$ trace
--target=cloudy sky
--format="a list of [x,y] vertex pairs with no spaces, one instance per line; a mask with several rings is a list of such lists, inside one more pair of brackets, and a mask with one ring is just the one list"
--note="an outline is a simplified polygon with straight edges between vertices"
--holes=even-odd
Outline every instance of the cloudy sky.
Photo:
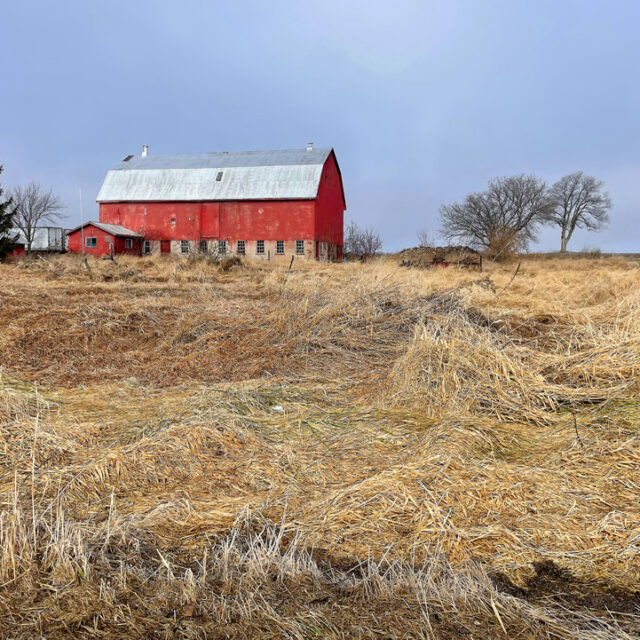
[[[56,190],[66,202],[69,227],[79,221],[78,189],[82,189],[86,218],[97,219],[96,195],[106,170],[147,143],[153,154],[302,147],[309,141],[335,148],[344,178],[349,218],[380,230],[387,251],[415,244],[417,229],[438,233],[438,207],[481,188],[494,176],[533,172],[548,181],[579,169],[604,180],[614,202],[609,229],[599,234],[577,234],[569,247],[577,250],[589,245],[612,251],[640,251],[640,36],[640,3],[629,0],[467,0],[431,1],[287,0],[219,2],[215,0],[59,0],[7,2],[0,2],[0,164],[4,164],[3,186],[35,180]],[[558,247],[557,231],[543,232],[539,245],[544,250]]]

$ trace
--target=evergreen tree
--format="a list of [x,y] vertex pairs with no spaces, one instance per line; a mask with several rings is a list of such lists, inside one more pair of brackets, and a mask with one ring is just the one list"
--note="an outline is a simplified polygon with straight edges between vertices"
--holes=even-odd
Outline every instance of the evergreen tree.
[[[11,198],[3,202],[2,198],[4,191],[0,184],[0,262],[14,249],[16,237],[11,231],[13,227],[13,218],[15,211]],[[0,164],[0,175],[4,167]]]

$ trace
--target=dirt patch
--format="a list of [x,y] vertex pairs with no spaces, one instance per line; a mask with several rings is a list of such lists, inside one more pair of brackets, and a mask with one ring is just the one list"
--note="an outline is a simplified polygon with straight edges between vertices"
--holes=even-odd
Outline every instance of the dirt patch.
[[[624,591],[601,581],[587,582],[577,577],[551,560],[533,562],[535,573],[528,578],[524,587],[516,586],[504,573],[492,576],[493,585],[500,591],[527,601],[542,605],[559,604],[570,609],[586,610],[605,614],[609,612],[636,615],[640,614],[640,591]],[[640,631],[640,621],[638,621],[636,630]]]

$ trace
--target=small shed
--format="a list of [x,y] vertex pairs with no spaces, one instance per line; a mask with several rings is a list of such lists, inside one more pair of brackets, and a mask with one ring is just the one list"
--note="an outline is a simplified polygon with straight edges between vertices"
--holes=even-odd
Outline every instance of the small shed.
[[82,253],[96,256],[115,255],[142,255],[143,236],[120,225],[91,221],[67,231],[69,252]]
[[[65,236],[65,230],[61,227],[43,226],[32,229],[32,234],[31,251],[35,253],[60,253],[66,251]],[[15,255],[19,255],[26,252],[27,241],[25,235],[20,229],[14,228],[10,232],[17,237]]]

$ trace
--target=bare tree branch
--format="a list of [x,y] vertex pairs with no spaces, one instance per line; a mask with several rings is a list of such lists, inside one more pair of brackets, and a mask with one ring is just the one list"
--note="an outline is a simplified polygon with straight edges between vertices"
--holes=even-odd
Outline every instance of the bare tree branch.
[[361,229],[354,221],[350,221],[345,228],[344,241],[344,249],[345,253],[352,254],[364,259],[370,258],[379,253],[382,247],[382,242],[379,234],[373,229],[369,227]]
[[417,231],[418,242],[418,246],[427,248],[434,247],[436,243],[434,236],[426,229]]
[[528,242],[536,240],[538,227],[546,221],[552,209],[552,205],[545,183],[534,176],[525,174],[516,176],[499,178],[490,181],[486,191],[469,194],[462,203],[457,203],[442,206],[440,210],[442,233],[449,240],[461,240],[492,255],[501,255],[526,248]]
[[604,183],[590,176],[586,176],[580,171],[563,177],[550,188],[550,195],[554,206],[548,217],[549,221],[559,226],[561,230],[561,252],[565,252],[568,244],[576,228],[584,228],[591,231],[598,231],[605,227],[609,219],[608,212],[612,205],[609,194],[603,191]]
[[14,222],[25,237],[25,249],[27,254],[31,253],[31,249],[38,226],[45,222],[55,222],[64,217],[63,213],[64,206],[52,189],[45,190],[36,182],[32,182],[26,186],[16,186],[10,193],[16,208]]

